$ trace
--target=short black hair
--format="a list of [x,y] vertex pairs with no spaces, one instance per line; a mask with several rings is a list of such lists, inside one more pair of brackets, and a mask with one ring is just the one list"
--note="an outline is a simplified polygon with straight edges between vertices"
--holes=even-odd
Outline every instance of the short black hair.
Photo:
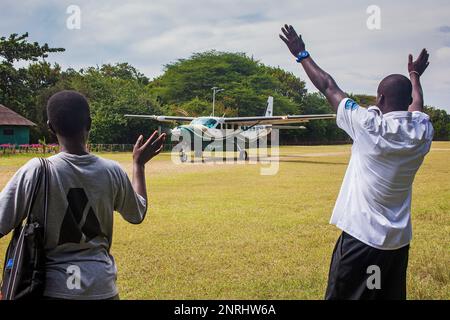
[[69,90],[63,90],[52,95],[48,101],[47,106],[47,114],[48,120],[51,126],[56,133],[62,136],[68,137],[76,135],[86,129],[90,130],[90,109],[89,104],[85,96],[75,91]]
[[412,85],[410,80],[406,77],[400,74],[391,74],[383,79],[380,83],[378,89],[378,94],[383,94],[386,100],[392,106],[401,110],[407,110],[412,100]]

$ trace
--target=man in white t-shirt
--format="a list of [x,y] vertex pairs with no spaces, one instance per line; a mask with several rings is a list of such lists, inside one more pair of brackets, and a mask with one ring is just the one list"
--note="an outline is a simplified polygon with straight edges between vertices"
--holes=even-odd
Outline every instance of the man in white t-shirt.
[[333,78],[319,67],[310,56],[301,37],[297,34],[292,26],[285,25],[280,36],[318,90],[324,95],[337,113],[337,125],[353,139],[352,155],[330,222],[343,231],[335,247],[330,268],[326,299],[406,299],[406,274],[408,259],[409,244],[412,236],[411,223],[411,206],[412,186],[415,175],[430,149],[434,131],[429,118],[423,111],[423,95],[420,81],[420,77],[429,64],[427,51],[424,49],[416,61],[409,56],[408,68],[410,79],[398,74],[389,75],[380,82],[377,94],[377,106],[362,108],[339,88]]
[[[45,231],[46,236],[45,247],[46,260],[44,297],[52,299],[81,299],[85,300],[118,299],[116,283],[117,271],[115,261],[110,253],[113,229],[113,212],[118,211],[126,221],[135,224],[143,222],[147,209],[147,196],[145,178],[145,164],[160,152],[165,138],[164,134],[158,137],[156,132],[144,143],[142,134],[138,139],[133,149],[133,176],[132,183],[118,163],[93,155],[87,151],[86,144],[91,126],[90,109],[85,97],[74,91],[62,91],[53,95],[49,100],[47,106],[48,125],[57,138],[61,147],[61,152],[49,158],[49,194],[48,213]],[[18,170],[0,194],[0,237],[7,234],[22,223],[26,215],[32,192],[37,183],[41,162],[36,158],[31,160]],[[43,209],[43,204],[38,201],[32,206],[37,210]],[[79,284],[74,283],[70,279],[76,270]]]

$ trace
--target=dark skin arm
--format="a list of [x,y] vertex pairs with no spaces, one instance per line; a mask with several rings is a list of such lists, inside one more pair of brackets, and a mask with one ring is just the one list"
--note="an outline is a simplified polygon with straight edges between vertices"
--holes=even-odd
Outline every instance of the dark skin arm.
[[145,143],[142,134],[138,139],[133,150],[133,170],[132,185],[135,192],[147,200],[147,196],[145,178],[145,164],[149,161],[155,156],[160,153],[163,148],[164,143],[166,135],[162,134],[158,136],[158,132],[156,130]]
[[422,112],[424,107],[424,103],[423,92],[422,87],[420,81],[420,77],[429,65],[429,55],[426,49],[423,49],[417,59],[413,62],[413,57],[410,53],[408,60],[408,70],[410,78],[412,85],[412,95],[413,101],[408,109],[409,112],[418,111]]
[[[325,96],[332,107],[336,112],[340,102],[347,96],[338,86],[332,77],[318,66],[311,57],[309,57],[301,61],[301,63],[306,73],[316,88]],[[281,28],[283,35],[279,35],[280,37],[285,43],[292,54],[297,57],[299,53],[305,50],[305,44],[302,39],[301,35],[299,36],[291,25],[286,25]]]

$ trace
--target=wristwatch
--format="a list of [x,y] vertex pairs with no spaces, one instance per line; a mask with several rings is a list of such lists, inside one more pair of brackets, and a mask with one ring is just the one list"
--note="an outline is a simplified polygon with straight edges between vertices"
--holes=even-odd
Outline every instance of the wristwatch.
[[303,60],[310,56],[309,52],[305,50],[303,51],[301,51],[297,56],[296,62],[297,61],[299,63]]

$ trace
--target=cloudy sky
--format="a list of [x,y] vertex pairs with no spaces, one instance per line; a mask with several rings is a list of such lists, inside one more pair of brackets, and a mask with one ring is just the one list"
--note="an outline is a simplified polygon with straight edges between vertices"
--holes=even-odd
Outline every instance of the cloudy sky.
[[[2,35],[29,32],[31,41],[48,42],[52,46],[66,48],[66,52],[52,55],[49,60],[60,63],[64,67],[78,68],[106,63],[129,62],[152,79],[163,72],[164,65],[180,58],[188,58],[192,53],[214,49],[222,51],[245,52],[265,64],[282,67],[305,79],[305,75],[278,37],[280,26],[284,23],[290,23],[302,34],[308,49],[319,64],[333,76],[344,90],[355,93],[375,94],[379,80],[390,73],[407,73],[406,66],[408,53],[416,54],[425,46],[431,54],[431,64],[423,78],[426,103],[450,110],[450,0],[399,0],[395,1],[375,0],[327,0],[271,0],[149,0],[124,1],[112,0],[95,1],[73,0],[49,0],[45,1],[21,0],[1,0],[0,27]],[[71,5],[77,5],[81,11],[81,29],[67,29],[67,8]],[[369,30],[366,23],[370,15],[366,11],[371,4],[380,7],[381,30]],[[308,89],[314,89],[308,79]]]

